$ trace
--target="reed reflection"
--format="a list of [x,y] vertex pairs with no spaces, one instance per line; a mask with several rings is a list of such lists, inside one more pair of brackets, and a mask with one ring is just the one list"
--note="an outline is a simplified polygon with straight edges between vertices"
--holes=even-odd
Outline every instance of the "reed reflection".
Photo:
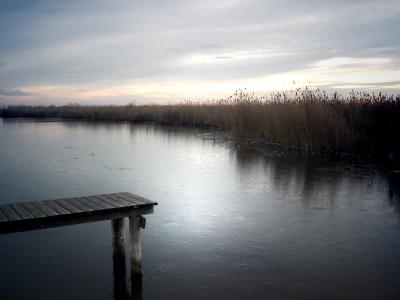
[[392,172],[388,177],[388,183],[389,187],[388,191],[389,195],[389,204],[394,207],[395,211],[400,215],[400,172],[396,171],[398,172]]
[[283,194],[289,197],[299,198],[303,206],[309,208],[335,208],[339,203],[348,202],[360,203],[360,198],[355,194],[363,195],[367,189],[372,192],[383,189],[388,190],[388,203],[400,217],[400,172],[382,168],[378,165],[368,165],[355,161],[313,157],[308,157],[299,155],[288,156],[279,154],[275,147],[263,147],[258,148],[240,146],[231,151],[238,172],[244,179],[253,176],[261,177],[267,174],[272,181],[272,188],[276,194]]

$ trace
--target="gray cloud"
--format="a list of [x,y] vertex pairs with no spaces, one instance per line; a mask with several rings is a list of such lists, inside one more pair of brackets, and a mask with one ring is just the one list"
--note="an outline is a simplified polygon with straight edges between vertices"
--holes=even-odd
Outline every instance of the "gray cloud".
[[332,87],[341,86],[343,87],[355,85],[361,87],[378,87],[395,86],[399,86],[400,88],[400,79],[399,81],[395,81],[379,82],[360,83],[354,84],[355,83],[341,82],[335,82],[328,84],[324,85],[327,86]]
[[0,89],[0,97],[14,97],[16,96],[20,97],[29,96],[33,96],[37,95],[35,93],[31,93],[27,92],[17,89],[8,90],[4,89]]
[[[317,61],[337,57],[384,57],[392,59],[392,70],[398,69],[400,64],[400,8],[397,0],[384,0],[380,1],[364,0],[319,1],[315,0],[297,1],[282,0],[270,1],[259,0],[183,1],[179,0],[167,1],[85,1],[81,0],[61,1],[39,0],[34,1],[8,0],[0,3],[0,56],[8,63],[0,67],[0,88],[15,90],[23,86],[40,85],[110,85],[133,81],[153,81],[171,79],[224,80],[262,76],[308,68]],[[186,63],[189,58],[203,55],[212,57],[216,60],[208,63]],[[269,51],[283,54],[279,56],[251,55],[260,51]],[[249,53],[246,59],[234,59],[233,53]]]

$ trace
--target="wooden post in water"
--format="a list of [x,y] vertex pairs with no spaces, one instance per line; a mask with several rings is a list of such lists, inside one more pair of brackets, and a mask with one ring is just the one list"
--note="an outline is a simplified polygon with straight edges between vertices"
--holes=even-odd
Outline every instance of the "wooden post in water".
[[126,281],[125,251],[124,242],[124,218],[119,218],[111,220],[112,228],[113,252],[113,291],[115,299],[128,299],[128,291]]
[[143,216],[136,216],[134,217],[129,217],[129,225],[131,253],[131,259],[130,257],[131,265],[131,273],[132,277],[141,277],[142,273],[142,264],[141,241],[141,236],[140,227],[144,227]]
[[125,260],[124,237],[124,221],[123,217],[118,219],[113,219],[111,220],[112,224],[113,244],[113,256],[116,256],[124,259]]

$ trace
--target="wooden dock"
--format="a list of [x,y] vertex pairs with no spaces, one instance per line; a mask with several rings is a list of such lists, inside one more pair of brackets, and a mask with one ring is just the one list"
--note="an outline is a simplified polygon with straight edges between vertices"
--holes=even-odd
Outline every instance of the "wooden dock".
[[111,220],[113,233],[113,258],[125,259],[124,240],[124,218],[129,218],[129,228],[131,252],[131,270],[132,274],[141,274],[141,243],[140,228],[145,228],[145,219],[143,215],[154,213],[154,207],[157,203],[142,197],[129,193],[115,193],[111,194],[107,194],[83,197],[40,201],[15,203],[0,205],[0,234],[2,234],[71,225],[106,220]]

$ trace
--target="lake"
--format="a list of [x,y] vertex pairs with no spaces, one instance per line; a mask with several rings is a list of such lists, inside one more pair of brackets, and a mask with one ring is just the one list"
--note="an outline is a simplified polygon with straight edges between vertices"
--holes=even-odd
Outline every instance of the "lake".
[[[237,144],[198,130],[164,128],[153,125],[134,125],[127,123],[53,122],[38,122],[27,120],[0,120],[0,203],[20,202],[126,191],[135,193],[158,202],[153,215],[147,216],[147,225],[142,235],[143,259],[143,279],[141,293],[133,296],[143,299],[400,299],[400,172],[387,173],[372,165],[340,160],[281,155],[275,151],[258,150],[253,147]],[[1,299],[115,299],[112,253],[111,226],[109,221],[4,235],[0,235],[0,283]]]

